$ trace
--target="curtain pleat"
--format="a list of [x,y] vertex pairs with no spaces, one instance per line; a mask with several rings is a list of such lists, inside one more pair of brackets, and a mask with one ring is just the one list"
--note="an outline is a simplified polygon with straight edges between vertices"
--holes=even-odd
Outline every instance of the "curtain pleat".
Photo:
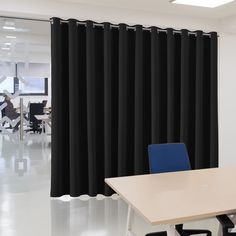
[[181,41],[181,87],[180,116],[180,141],[184,143],[188,146],[189,132],[189,108],[190,104],[189,103],[189,99],[185,99],[189,97],[189,90],[190,92],[189,85],[189,42],[188,31],[186,30],[182,30]]
[[195,168],[201,168],[202,160],[204,158],[203,147],[203,123],[204,125],[203,118],[203,102],[204,104],[203,97],[203,65],[204,61],[203,52],[203,32],[201,31],[197,31],[196,42],[196,107],[195,134]]
[[159,67],[160,63],[159,62],[159,45],[157,28],[152,26],[151,31],[151,125],[152,143],[160,143],[161,141],[160,126],[161,125],[159,117],[160,117],[161,109],[160,96],[160,92],[161,86],[159,72],[160,68]]
[[[78,156],[80,152],[80,146],[78,142],[77,135],[80,132],[79,125],[73,125],[77,123],[79,115],[79,109],[74,109],[77,107],[76,104],[79,100],[79,96],[78,92],[79,86],[79,80],[73,78],[78,78],[79,73],[77,65],[73,62],[78,61],[78,29],[76,20],[69,20],[69,46],[70,44],[69,51],[69,92],[69,124],[70,146],[70,157]],[[82,180],[79,176],[79,172],[81,168],[80,159],[78,158],[70,158],[70,180],[71,178],[70,185],[70,192],[72,196],[76,195],[77,190],[77,186],[81,186],[81,182]]]
[[173,29],[167,29],[167,142],[171,142],[170,143],[175,141],[174,134],[174,122],[175,116],[174,118],[175,104],[175,90],[174,63],[174,40]]
[[134,123],[135,127],[134,140],[134,157],[135,155],[134,164],[134,173],[137,174],[142,174],[143,172],[143,165],[144,167],[143,158],[143,134],[144,136],[143,129],[143,113],[143,99],[144,101],[143,94],[143,32],[142,27],[143,26],[140,25],[136,26],[135,45],[135,112]]
[[[112,108],[112,80],[111,82],[112,74],[112,66],[111,62],[112,58],[111,54],[112,50],[111,37],[111,32],[110,23],[104,23],[104,171],[105,169],[104,176],[106,177],[110,177],[113,175],[112,162]],[[109,189],[107,185],[106,184],[105,189],[106,194],[109,194]]]
[[[52,76],[57,79],[52,80],[52,102],[54,109],[52,113],[52,131],[53,135],[52,142],[52,152],[54,157],[57,158],[52,158],[51,179],[52,183],[56,183],[52,185],[51,194],[53,196],[59,196],[70,193],[70,177],[69,158],[70,154],[69,149],[69,135],[68,128],[64,125],[69,123],[69,114],[67,109],[69,104],[68,101],[68,85],[68,81],[65,83],[64,79],[64,75],[66,75],[68,80],[68,52],[64,45],[68,45],[68,29],[67,24],[62,24],[59,18],[55,18],[54,23],[51,32],[52,38],[51,45],[53,58],[52,61]],[[68,158],[64,159],[65,155]]]
[[95,92],[96,94],[95,79],[95,64],[94,60],[95,56],[94,39],[94,27],[92,21],[87,21],[86,26],[86,48],[87,82],[87,113],[88,145],[88,170],[89,192],[92,196],[96,195],[98,186],[97,179],[97,164],[96,159],[97,161],[96,138],[96,106],[95,108],[96,101]]
[[166,32],[161,31],[156,27],[151,27],[149,31],[143,29],[142,25],[137,25],[132,29],[125,24],[120,24],[115,28],[109,23],[104,23],[102,28],[92,21],[80,22],[71,18],[67,23],[57,18],[53,18],[52,29],[52,161],[51,196],[56,197],[67,194],[75,197],[85,193],[94,196],[99,193],[109,195],[113,192],[104,182],[104,178],[148,173],[148,164],[147,145],[153,143],[184,142],[188,150],[192,168],[206,168],[218,166],[218,122],[217,99],[217,33],[213,32],[208,36],[204,35],[202,31],[197,31],[195,35],[185,29],[178,33],[169,28]]
[[127,165],[127,147],[128,149],[127,142],[128,142],[127,137],[127,128],[128,119],[127,115],[128,111],[127,102],[128,93],[127,88],[128,71],[127,64],[128,63],[127,56],[128,58],[127,51],[128,47],[127,42],[127,32],[126,25],[124,24],[120,24],[119,29],[119,89],[118,116],[118,176],[122,176],[126,174],[128,170]]

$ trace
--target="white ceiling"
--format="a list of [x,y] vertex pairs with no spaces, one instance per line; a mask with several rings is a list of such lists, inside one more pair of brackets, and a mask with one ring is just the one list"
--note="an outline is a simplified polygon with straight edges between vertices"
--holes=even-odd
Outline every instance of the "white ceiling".
[[[21,61],[38,62],[46,62],[50,61],[50,23],[48,22],[35,21],[23,20],[17,20],[6,18],[0,17],[0,60],[17,62]],[[3,29],[3,26],[10,23],[14,25],[17,31],[11,30],[7,30]],[[10,35],[17,37],[14,39],[9,39],[5,37]],[[4,50],[1,48],[9,48],[9,50]],[[6,46],[6,43],[11,44]]]
[[[1,4],[0,15],[36,18],[39,19],[48,19],[53,16],[64,18],[75,18],[81,20],[88,20],[88,19],[100,22],[108,21],[114,23],[141,24],[146,25],[155,25],[160,27],[187,28],[191,30],[201,29],[207,31],[221,31],[222,28],[226,32],[236,32],[236,0],[234,2],[215,8],[209,8],[197,7],[174,4],[170,3],[169,0],[40,0],[11,0],[3,1],[0,0]],[[31,30],[36,34],[41,31],[40,27],[36,27]]]
[[[37,35],[49,35],[50,31],[50,26],[49,22],[35,21],[26,20],[14,19],[7,18],[1,17],[0,20],[0,32],[4,32],[4,29],[3,31],[2,26],[6,24],[8,22],[13,23],[16,28],[17,29],[21,29],[25,30],[25,32],[32,35],[32,34]],[[7,32],[6,30],[5,32]],[[8,32],[9,34],[9,31]]]
[[137,10],[147,11],[155,13],[167,14],[171,14],[183,16],[187,16],[200,17],[212,19],[221,19],[235,15],[236,15],[236,1],[232,2],[216,8],[210,8],[196,7],[176,4],[170,3],[170,0],[47,0],[50,2],[61,2],[69,4],[71,3],[76,4],[83,4],[95,6],[112,7],[120,9],[124,9]]
[[[207,8],[187,6],[169,3],[169,0],[40,0],[42,1],[34,0],[13,0],[1,1],[1,6],[0,15],[4,15],[14,17],[27,17],[39,19],[48,19],[54,16],[64,18],[75,18],[81,20],[85,20],[89,19],[100,22],[108,21],[115,23],[140,24],[147,25],[155,25],[161,27],[186,28],[190,30],[202,29],[204,31],[210,31],[214,30],[220,32],[236,33],[236,1],[216,8]],[[16,32],[3,30],[2,27],[5,23],[6,19],[0,17],[0,58],[18,61],[27,59],[33,61],[50,61],[50,26],[49,22],[45,22],[22,20],[8,20],[14,22],[16,28],[21,29],[21,32]],[[1,50],[5,43],[11,41],[11,50]],[[6,36],[13,33],[18,37],[16,39],[6,40]]]

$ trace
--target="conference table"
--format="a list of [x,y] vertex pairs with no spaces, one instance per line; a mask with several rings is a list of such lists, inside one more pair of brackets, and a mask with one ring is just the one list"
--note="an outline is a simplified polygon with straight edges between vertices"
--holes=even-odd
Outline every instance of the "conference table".
[[236,213],[236,166],[233,167],[205,169],[157,174],[140,175],[124,177],[110,178],[106,178],[105,182],[129,205],[128,210],[126,235],[135,235],[132,231],[131,226],[132,214],[135,212],[143,217],[150,225],[167,225],[167,229],[168,235],[178,235],[175,229],[174,225],[191,221],[199,220],[214,217],[223,214],[232,214]]

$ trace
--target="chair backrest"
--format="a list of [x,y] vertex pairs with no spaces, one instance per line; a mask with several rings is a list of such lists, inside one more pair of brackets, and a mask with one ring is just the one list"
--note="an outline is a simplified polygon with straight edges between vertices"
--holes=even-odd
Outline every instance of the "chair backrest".
[[192,168],[191,167],[186,147],[184,143],[169,143],[165,144],[152,144],[148,146],[149,165],[150,169],[150,173],[160,173],[169,172],[180,171],[189,170]]
[[30,103],[29,110],[29,115],[30,127],[31,127],[33,131],[38,131],[40,129],[40,125],[42,122],[41,120],[37,120],[35,116],[36,115],[42,115],[44,114],[43,110],[43,106],[44,107],[42,103]]
[[[3,118],[5,115],[5,109],[4,107],[1,111],[1,117]],[[3,102],[5,101],[1,102],[0,101],[0,106],[5,103]]]
[[37,115],[41,115],[45,114],[43,112],[43,104],[41,103],[30,103],[29,111],[30,115],[30,120],[34,120],[35,117],[33,116]]
[[45,108],[47,104],[47,100],[43,100],[42,103]]

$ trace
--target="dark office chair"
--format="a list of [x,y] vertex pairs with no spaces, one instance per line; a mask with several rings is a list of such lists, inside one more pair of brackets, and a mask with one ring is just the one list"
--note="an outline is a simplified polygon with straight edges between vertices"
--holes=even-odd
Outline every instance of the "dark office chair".
[[[1,117],[3,118],[5,115],[5,108],[1,110]],[[0,106],[5,103],[3,102],[5,101],[1,102],[0,101]]]
[[[5,117],[6,116],[5,112],[5,108],[1,110],[1,118]],[[5,127],[5,129],[12,129],[12,125],[11,127],[10,123],[8,127]],[[1,123],[2,127],[6,124],[6,122],[7,121],[2,122],[2,125]],[[5,102],[3,101],[4,102],[0,102],[0,106]],[[1,129],[0,132],[2,131]]]
[[42,121],[36,119],[35,115],[42,115],[44,114],[43,109],[44,108],[43,103],[30,103],[29,110],[29,118],[30,130],[26,130],[29,131],[33,131],[34,133],[36,132],[40,133],[42,132],[42,128],[40,126],[42,122]]
[[[2,119],[5,115],[5,108],[1,110],[1,117]],[[4,122],[0,125],[4,126],[5,124],[5,122]],[[3,103],[5,102],[0,102],[0,107]],[[0,131],[1,132],[2,132],[1,128]]]
[[[173,143],[169,144],[153,144],[148,146],[148,153],[149,159],[150,173],[158,173],[171,172],[180,171],[191,170],[191,167],[187,151],[185,144],[181,143]],[[179,224],[177,225],[176,226],[176,231],[182,236],[187,236],[199,234],[206,234],[207,236],[211,236],[211,231],[207,230],[184,229],[183,228],[183,224]],[[145,236],[155,235],[159,235],[158,233],[154,233],[152,234],[148,234]]]
[[229,232],[229,230],[234,228],[235,227],[234,224],[231,220],[227,215],[218,215],[220,216],[216,216],[216,217],[222,226],[223,236],[236,236],[236,232]]
[[46,107],[47,103],[47,100],[44,100],[42,101],[43,107]]

